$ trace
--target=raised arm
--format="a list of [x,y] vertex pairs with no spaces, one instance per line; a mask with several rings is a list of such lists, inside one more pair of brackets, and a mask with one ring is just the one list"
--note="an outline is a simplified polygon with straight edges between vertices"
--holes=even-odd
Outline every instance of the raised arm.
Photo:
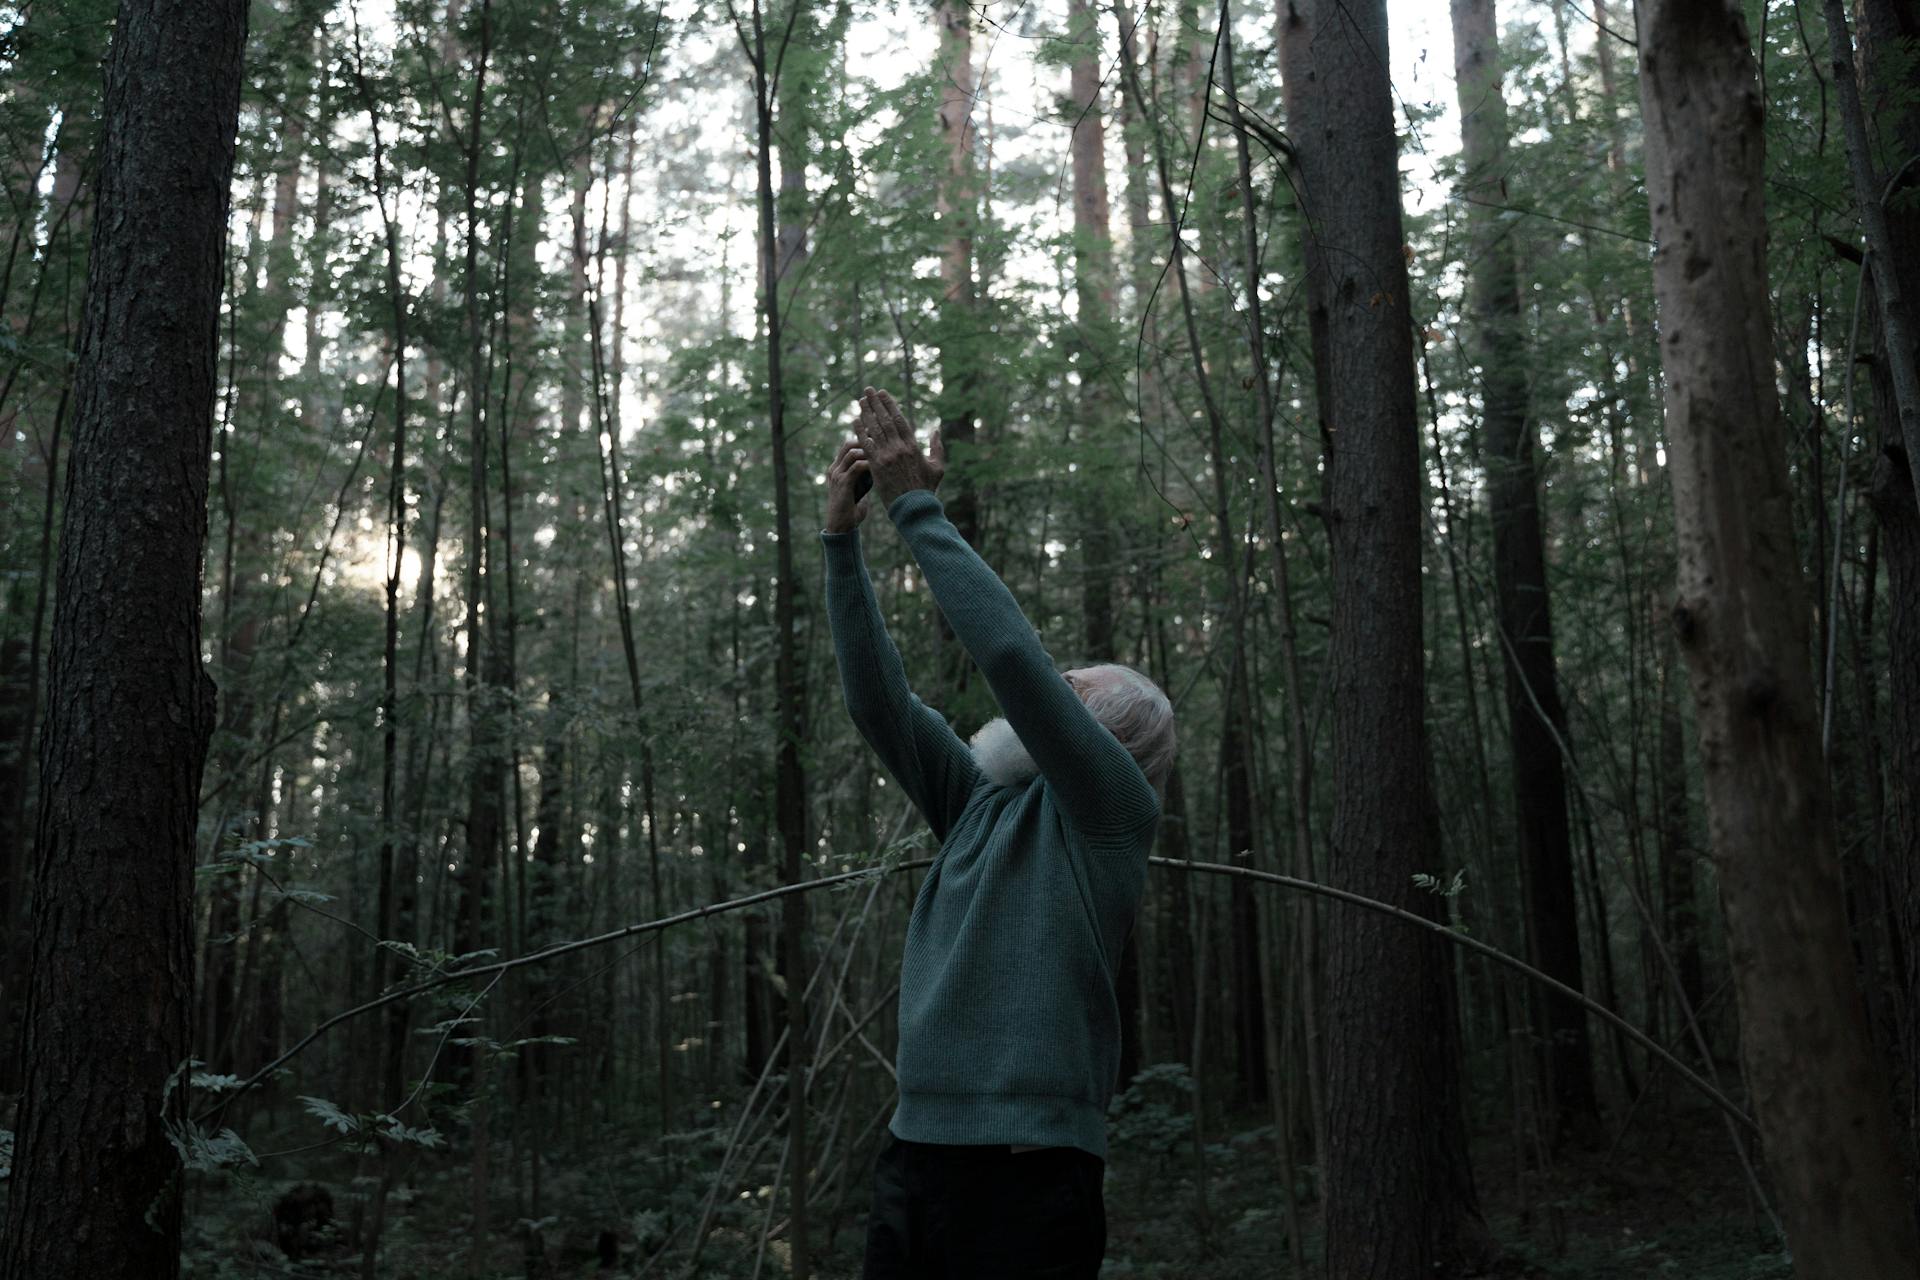
[[852,502],[853,479],[862,468],[859,450],[844,444],[829,473],[828,526],[821,536],[826,560],[826,604],[844,697],[854,724],[942,841],[964,807],[979,774],[971,752],[941,716],[912,694],[898,650],[887,633],[863,560],[858,529],[869,501]]
[[1087,831],[1134,829],[1158,815],[1158,796],[1131,754],[1093,715],[1062,676],[1006,586],[952,525],[930,487],[915,484],[911,465],[896,466],[904,446],[918,456],[910,428],[889,395],[879,391],[864,399],[860,428],[874,437],[866,452],[874,461],[875,489],[916,558],[950,626],[986,677],[1002,710],[1070,817]]

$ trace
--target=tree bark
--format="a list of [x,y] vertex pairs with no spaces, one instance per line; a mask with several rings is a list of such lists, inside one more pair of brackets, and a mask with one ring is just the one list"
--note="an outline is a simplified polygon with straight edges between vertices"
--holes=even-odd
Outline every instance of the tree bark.
[[[380,124],[380,108],[369,91],[361,66],[359,28],[355,27],[355,73],[371,123],[374,189],[385,249],[387,300],[392,322],[395,405],[388,480],[387,532],[389,547],[385,577],[381,709],[381,840],[378,856],[377,930],[382,940],[396,937],[396,863],[400,833],[398,781],[398,738],[399,592],[406,540],[407,505],[405,500],[408,411],[407,382],[407,300],[402,278],[400,237],[388,200],[384,142]],[[397,1106],[400,1102],[404,1037],[383,1037],[372,1107]],[[376,992],[385,987],[392,959],[387,947],[378,947],[373,951],[370,987]],[[377,1229],[365,1253],[369,1266],[377,1251]],[[384,1185],[379,1204],[384,1208]]]
[[[1444,871],[1426,731],[1421,571],[1421,481],[1411,329],[1384,0],[1335,5],[1293,0],[1280,20],[1289,105],[1307,108],[1291,121],[1310,270],[1324,275],[1325,314],[1321,416],[1328,439],[1327,517],[1332,553],[1333,804],[1329,878],[1341,887],[1431,914],[1438,899],[1415,888],[1413,875]],[[1450,958],[1437,938],[1412,933],[1370,913],[1336,912],[1327,917],[1327,1269],[1332,1276],[1387,1280],[1479,1265],[1495,1252],[1477,1203],[1465,1150]]]
[[[1451,8],[1468,222],[1469,302],[1483,404],[1483,452],[1493,530],[1496,604],[1504,661],[1518,855],[1525,896],[1529,959],[1541,970],[1577,991],[1583,984],[1563,748],[1568,726],[1558,687],[1535,456],[1538,429],[1530,413],[1527,362],[1515,251],[1499,208],[1507,203],[1508,133],[1494,0],[1453,0]],[[1595,1134],[1599,1117],[1585,1013],[1571,1000],[1541,998],[1541,1057],[1555,1114],[1555,1139],[1573,1130]]]
[[[1116,418],[1111,373],[1103,364],[1113,350],[1115,287],[1110,205],[1105,160],[1105,121],[1100,99],[1103,72],[1098,11],[1085,0],[1069,0],[1069,38],[1073,43],[1068,110],[1071,139],[1074,231],[1075,339],[1082,441],[1102,442],[1108,437]],[[1088,468],[1090,474],[1082,482],[1090,499],[1082,508],[1082,585],[1086,661],[1114,662],[1116,618],[1113,587],[1117,574],[1114,520],[1098,468]]]
[[[1887,645],[1891,656],[1887,766],[1888,829],[1884,857],[1902,971],[1896,974],[1898,1043],[1902,1088],[1899,1108],[1912,1136],[1920,1136],[1920,511],[1914,503],[1908,457],[1897,443],[1884,448],[1874,473],[1871,494],[1888,568]],[[1875,399],[1891,400],[1890,386]]]
[[[941,252],[944,298],[939,312],[941,388],[938,404],[939,432],[958,466],[950,478],[945,511],[969,544],[979,547],[979,513],[976,489],[966,471],[975,437],[978,327],[973,244],[979,202],[973,163],[975,76],[972,62],[971,9],[963,0],[940,0],[933,15],[940,35],[939,64],[945,78],[940,91],[938,123],[947,159],[937,190],[937,211],[945,235]],[[967,669],[964,654],[956,655],[955,673]]]
[[[1895,993],[1902,1089],[1899,1104],[1913,1141],[1920,1141],[1920,510],[1915,507],[1911,451],[1903,440],[1885,327],[1878,323],[1877,297],[1870,297],[1861,319],[1871,337],[1870,383],[1873,422],[1881,450],[1870,493],[1888,571],[1889,732],[1886,741],[1886,822],[1882,851],[1901,971]],[[1860,7],[1860,66],[1866,122],[1884,154],[1900,159],[1920,153],[1920,108],[1911,95],[1911,60],[1920,43],[1920,3],[1915,0],[1862,0]],[[1908,299],[1920,298],[1920,208],[1913,195],[1920,173],[1909,169],[1885,208],[1888,264]]]
[[[466,840],[459,871],[459,900],[453,936],[455,952],[464,953],[480,947],[492,929],[494,869],[504,831],[502,661],[490,563],[493,537],[489,515],[488,461],[492,450],[486,420],[492,367],[480,305],[479,252],[479,164],[491,27],[487,8],[483,5],[466,152],[466,251],[463,285],[470,373],[468,382],[469,524],[465,548],[466,650],[463,682],[467,698],[470,743],[467,770]],[[471,1054],[449,1059],[457,1074],[465,1074]],[[499,251],[511,255],[511,243]]]
[[1675,623],[1693,687],[1713,851],[1720,874],[1747,1081],[1798,1274],[1813,1280],[1909,1277],[1920,1243],[1894,1151],[1884,1071],[1871,1045],[1849,943],[1809,665],[1807,596],[1794,545],[1784,439],[1770,340],[1760,89],[1741,8],[1730,0],[1644,0],[1637,12],[1649,196],[1679,565]]
[[20,926],[27,898],[29,842],[26,838],[31,754],[40,704],[41,655],[46,609],[49,600],[62,432],[71,391],[71,382],[62,391],[44,456],[23,468],[30,477],[37,470],[43,471],[39,544],[31,614],[17,674],[11,660],[0,665],[19,684],[0,695],[7,704],[0,712],[0,752],[11,756],[0,761],[0,1093],[19,1093],[23,1066],[19,1050],[25,981],[29,971],[27,930]]
[[[1656,818],[1656,844],[1662,889],[1662,931],[1676,968],[1680,991],[1690,1008],[1699,1012],[1706,996],[1694,868],[1696,848],[1691,832],[1686,755],[1678,692],[1674,685],[1679,673],[1678,655],[1670,635],[1662,645],[1659,664],[1658,731],[1655,766],[1661,780]],[[1672,1035],[1685,1036],[1686,1012],[1676,1011]]]
[[[1272,573],[1271,589],[1277,597],[1282,670],[1286,688],[1288,792],[1294,873],[1312,879],[1311,776],[1291,579],[1279,493],[1279,457],[1274,434],[1275,392],[1269,368],[1261,292],[1263,253],[1246,118],[1242,108],[1235,68],[1235,48],[1231,29],[1223,29],[1221,64],[1229,119],[1235,131],[1236,169],[1240,187],[1245,285],[1244,301],[1259,427],[1260,475]],[[1290,1170],[1299,1163],[1292,1154],[1292,1099],[1281,1083],[1285,1062],[1277,999],[1270,985],[1264,993],[1265,1059],[1282,1171],[1290,1250],[1296,1267],[1303,1263]],[[1262,903],[1261,970],[1271,980],[1275,975],[1274,910]],[[1300,1015],[1309,1027],[1318,1019],[1312,969],[1304,965],[1299,977]],[[1296,901],[1293,921],[1297,942],[1310,952],[1313,946],[1312,915]],[[1318,1087],[1309,1083],[1308,1099],[1317,1101]],[[1309,1081],[1318,1080],[1309,1060]]]
[[[761,308],[766,347],[771,456],[775,505],[776,572],[775,593],[775,674],[777,709],[775,816],[783,852],[783,875],[787,884],[799,883],[806,875],[807,837],[806,783],[798,749],[805,736],[804,688],[796,635],[797,593],[792,545],[792,523],[782,362],[781,264],[773,168],[775,100],[770,78],[772,65],[759,0],[753,0],[752,39],[746,50],[754,68]],[[795,1280],[807,1280],[811,1267],[807,1208],[811,1187],[808,1135],[808,1077],[810,1070],[806,1008],[806,895],[794,894],[785,899],[782,912],[788,1046],[789,1269]],[[786,50],[785,36],[771,56],[778,59]]]
[[[1204,407],[1207,429],[1215,532],[1231,648],[1222,696],[1223,714],[1219,777],[1226,798],[1228,859],[1243,866],[1255,863],[1245,624],[1241,572],[1243,542],[1232,519],[1224,411],[1214,391],[1196,312],[1200,291],[1192,289],[1180,229],[1170,221],[1168,242],[1173,281],[1178,287],[1189,355]],[[1257,915],[1249,886],[1237,879],[1229,888],[1230,992],[1237,1082],[1242,1098],[1264,1103],[1267,1091],[1264,1016],[1264,978],[1259,962]],[[1133,49],[1137,33],[1130,24],[1122,27],[1122,74],[1138,114],[1152,122],[1154,105],[1141,83]],[[1167,141],[1156,124],[1149,124],[1149,135],[1163,206],[1171,211],[1177,207]]]
[[1919,160],[1910,152],[1894,154],[1898,169],[1884,175],[1876,161],[1852,56],[1852,45],[1844,0],[1823,0],[1836,100],[1847,144],[1848,165],[1867,250],[1867,265],[1874,285],[1884,339],[1883,362],[1893,386],[1901,437],[1909,458],[1920,457],[1920,318],[1914,315],[1915,300],[1908,292],[1910,272],[1902,270],[1889,222],[1889,185],[1911,177]]
[[187,1057],[192,986],[192,885],[198,791],[215,714],[213,687],[200,662],[200,594],[223,257],[247,11],[240,0],[184,6],[124,0],[109,53],[88,293],[76,380],[77,407],[58,569],[39,821],[23,1091],[0,1272],[8,1280],[179,1275],[182,1164],[167,1131],[183,1114],[186,1086],[168,1087]]
[[[1075,43],[1069,72],[1074,229],[1075,324],[1081,439],[1099,449],[1112,439],[1119,420],[1119,402],[1113,393],[1114,372],[1106,363],[1115,350],[1116,284],[1105,148],[1106,130],[1101,98],[1103,71],[1098,9],[1087,0],[1069,0],[1069,38]],[[1085,662],[1100,663],[1118,660],[1115,584],[1120,578],[1118,531],[1109,497],[1115,477],[1104,466],[1083,467],[1082,568]],[[1141,1067],[1140,935],[1136,928],[1123,947],[1116,988],[1121,1017],[1120,1079],[1123,1086]]]

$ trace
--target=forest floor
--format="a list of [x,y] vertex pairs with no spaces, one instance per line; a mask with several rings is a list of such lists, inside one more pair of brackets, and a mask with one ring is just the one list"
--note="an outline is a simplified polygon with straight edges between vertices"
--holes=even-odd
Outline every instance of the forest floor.
[[[1753,1205],[1722,1121],[1690,1101],[1641,1111],[1616,1146],[1567,1150],[1550,1170],[1518,1177],[1512,1142],[1492,1134],[1476,1139],[1474,1157],[1483,1205],[1507,1256],[1493,1275],[1508,1280],[1621,1280],[1669,1276],[1681,1280],[1789,1280],[1793,1268],[1770,1240],[1764,1215]],[[1195,1195],[1194,1156],[1187,1142],[1161,1154],[1117,1145],[1109,1164],[1107,1280],[1241,1280],[1292,1275],[1283,1208],[1265,1130],[1250,1114],[1241,1129],[1206,1145],[1207,1195],[1204,1216]],[[508,1201],[526,1188],[503,1188],[479,1275],[565,1280],[688,1274],[680,1247],[649,1270],[641,1238],[673,1219],[695,1222],[716,1155],[690,1135],[678,1177],[645,1154],[625,1159],[602,1149],[582,1161],[559,1162],[545,1174],[537,1261],[528,1247],[528,1223]],[[188,1206],[186,1275],[197,1280],[361,1274],[358,1250],[345,1243],[373,1169],[315,1163],[306,1175],[330,1187],[342,1221],[315,1256],[292,1263],[272,1243],[271,1209],[294,1182],[277,1178],[202,1184]],[[376,1275],[404,1280],[465,1276],[472,1243],[470,1164],[456,1155],[421,1153],[397,1177]],[[755,1258],[767,1188],[740,1192],[731,1213],[723,1210],[694,1276],[721,1278],[786,1275],[784,1240],[774,1239],[756,1271]],[[863,1228],[857,1192],[831,1223],[817,1223],[815,1274],[822,1280],[853,1280],[858,1275]],[[1318,1210],[1308,1169],[1297,1182],[1306,1257],[1318,1256]],[[621,1261],[603,1269],[596,1254],[604,1231]]]
[[[1506,1256],[1491,1275],[1512,1280],[1623,1280],[1660,1277],[1676,1280],[1790,1280],[1793,1267],[1774,1242],[1763,1211],[1752,1201],[1720,1115],[1688,1101],[1641,1112],[1613,1149],[1614,1128],[1593,1151],[1569,1145],[1550,1170],[1518,1176],[1513,1143],[1504,1135],[1479,1135],[1473,1158],[1484,1209]],[[1108,1182],[1109,1246],[1103,1279],[1220,1280],[1293,1275],[1273,1165],[1261,1129],[1209,1146],[1208,1206],[1211,1230],[1202,1229],[1189,1164],[1156,1171],[1149,1160],[1122,1158],[1111,1165]],[[1319,1205],[1301,1205],[1305,1253],[1310,1263],[1319,1260]]]

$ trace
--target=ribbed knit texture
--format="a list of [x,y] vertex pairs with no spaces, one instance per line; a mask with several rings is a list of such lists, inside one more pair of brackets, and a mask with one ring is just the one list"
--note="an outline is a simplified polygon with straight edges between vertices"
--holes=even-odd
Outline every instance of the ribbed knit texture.
[[902,964],[897,1065],[901,1098],[889,1127],[901,1139],[928,1143],[1072,1146],[1106,1157],[1106,1108],[1117,1082],[1120,1030],[1115,977],[1139,904],[1160,805],[1154,789],[1126,749],[1092,716],[1060,674],[1007,588],[958,533],[932,492],[917,489],[896,499],[887,512],[906,541],[952,630],[974,660],[1041,774],[1023,787],[999,787],[982,776],[966,743],[910,690],[898,651],[887,634],[861,554],[858,532],[825,535],[827,609],[851,719],[943,843],[912,908]]

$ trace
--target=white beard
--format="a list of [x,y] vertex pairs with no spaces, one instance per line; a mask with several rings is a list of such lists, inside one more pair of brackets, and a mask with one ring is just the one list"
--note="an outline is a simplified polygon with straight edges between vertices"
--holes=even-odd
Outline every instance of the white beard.
[[970,746],[976,762],[982,773],[998,787],[1025,787],[1039,772],[1038,766],[1005,718],[996,718],[981,727],[970,739]]

